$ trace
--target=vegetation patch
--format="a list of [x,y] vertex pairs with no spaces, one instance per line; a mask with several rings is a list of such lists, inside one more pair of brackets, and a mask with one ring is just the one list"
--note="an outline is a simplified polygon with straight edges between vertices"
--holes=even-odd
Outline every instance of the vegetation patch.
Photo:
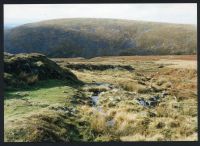
[[196,35],[197,31],[197,27],[193,25],[176,24],[152,22],[137,21],[131,20],[109,19],[75,18],[73,19],[64,19],[50,20],[22,25],[5,32],[4,37],[5,43],[5,51],[12,53],[26,53],[35,52],[42,53],[50,57],[58,58],[63,57],[81,57],[90,58],[100,56],[120,56],[143,55],[174,55],[195,54],[197,49],[197,39]]
[[133,71],[134,69],[133,67],[126,65],[113,65],[99,64],[100,65],[94,64],[79,64],[75,63],[77,64],[66,64],[65,67],[75,70],[87,70],[94,71],[92,70],[102,71],[110,69],[118,70],[122,69],[123,70]]
[[7,86],[12,86],[19,87],[23,85],[30,85],[34,84],[38,81],[40,80],[55,79],[62,79],[67,80],[72,83],[79,82],[76,76],[69,70],[65,68],[62,68],[54,62],[50,60],[46,57],[44,55],[38,54],[22,54],[14,55],[5,53],[4,56],[4,80]]
[[[196,141],[198,132],[197,123],[197,72],[191,69],[173,68],[166,67],[158,68],[159,65],[153,62],[151,58],[146,58],[149,60],[136,60],[129,57],[113,57],[115,64],[124,64],[134,66],[135,71],[131,72],[126,70],[77,70],[71,70],[84,84],[77,82],[69,82],[69,78],[65,79],[61,78],[55,79],[45,79],[39,80],[34,83],[27,86],[19,86],[18,88],[11,86],[5,90],[4,113],[4,133],[5,141],[14,142],[57,142],[92,141],[102,142],[109,141],[180,141],[189,140]],[[111,64],[111,58],[105,58],[85,59],[83,63],[87,64]],[[12,82],[19,79],[12,73],[8,72],[3,75]],[[22,82],[27,82],[26,78],[33,77],[22,73],[20,75]],[[69,58],[57,63],[62,67],[66,62],[70,62]],[[71,61],[74,64],[78,62],[74,57]]]

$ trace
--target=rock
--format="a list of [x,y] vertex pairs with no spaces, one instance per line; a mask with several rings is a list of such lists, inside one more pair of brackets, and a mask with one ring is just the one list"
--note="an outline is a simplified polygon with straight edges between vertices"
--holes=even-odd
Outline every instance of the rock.
[[161,122],[159,122],[156,126],[156,128],[160,129],[164,127],[165,125],[165,123]]
[[73,112],[76,112],[76,109],[74,108],[73,107],[71,111]]
[[17,92],[16,95],[22,96],[22,97],[30,95],[27,93]]
[[140,105],[146,106],[146,104],[145,100],[141,99],[139,100],[138,100]]
[[157,98],[155,99],[158,100],[160,99],[160,97],[161,96],[157,95],[153,97]]
[[109,98],[110,101],[114,101],[114,98],[112,97]]
[[151,78],[152,77],[146,77],[146,78],[148,82]]
[[120,89],[115,88],[111,91],[114,92],[116,92]]
[[111,107],[116,106],[116,103],[112,102],[110,102],[109,104],[108,102],[108,107]]
[[165,65],[162,65],[158,66],[158,68],[163,68],[164,66]]
[[121,96],[120,98],[119,96],[114,99],[117,101],[121,101]]
[[111,127],[114,126],[115,122],[114,120],[110,120],[106,122],[107,126]]
[[67,110],[65,110],[65,113],[68,114],[70,112]]
[[143,81],[138,81],[138,84],[145,85],[147,84]]
[[154,101],[158,100],[154,97],[152,97],[148,99],[150,100],[148,101]]
[[100,93],[100,95],[104,95],[106,93],[104,91]]
[[152,112],[150,112],[147,114],[151,117],[156,117],[156,114]]
[[163,98],[169,94],[165,91],[161,94],[162,98]]
[[136,99],[137,103],[145,107],[153,107],[157,105],[158,103],[156,96],[155,96],[153,97],[152,97],[147,100],[146,100],[143,98],[138,98]]
[[149,107],[150,106],[150,102],[149,101],[145,101],[145,105],[143,106]]
[[94,91],[92,96],[98,96],[100,92],[98,91]]
[[149,105],[154,107],[155,106],[156,106],[158,102],[156,101],[149,101]]
[[36,66],[40,67],[44,66],[44,63],[40,61],[36,61],[38,62],[35,62]]
[[157,96],[150,97],[149,100],[152,101],[156,101],[160,99],[160,96],[156,95]]

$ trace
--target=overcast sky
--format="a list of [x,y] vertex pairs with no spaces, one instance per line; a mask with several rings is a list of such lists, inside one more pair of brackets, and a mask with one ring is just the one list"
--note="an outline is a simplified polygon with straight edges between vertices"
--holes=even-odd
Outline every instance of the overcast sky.
[[5,26],[15,26],[27,23],[34,22],[51,19],[62,18],[116,18],[120,19],[139,20],[154,21],[161,22],[178,23],[193,24],[197,25],[197,4],[193,4],[188,4],[30,4],[10,4],[4,5],[4,20]]

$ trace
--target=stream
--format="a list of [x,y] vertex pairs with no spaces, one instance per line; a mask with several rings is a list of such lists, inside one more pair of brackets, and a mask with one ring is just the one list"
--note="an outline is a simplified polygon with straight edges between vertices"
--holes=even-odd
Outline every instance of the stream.
[[[94,91],[91,97],[93,105],[94,111],[95,113],[97,111],[98,112],[103,116],[107,116],[106,111],[105,113],[100,105],[98,105],[99,99],[99,95],[102,93],[99,91],[95,92]],[[96,86],[103,86],[101,85],[108,87],[110,89],[112,89],[113,88],[111,84],[107,83],[95,83]],[[114,126],[115,122],[113,118],[112,120],[110,120],[106,122],[107,126],[111,127]]]
[[[90,97],[92,101],[93,105],[94,112],[98,112],[101,116],[106,116],[104,117],[108,116],[106,112],[103,111],[105,110],[103,110],[101,105],[99,105],[99,96],[102,92],[106,92],[110,90],[114,89],[113,85],[112,85],[108,83],[95,83],[97,82],[91,84],[94,85],[98,87],[101,86],[107,87],[109,89],[106,91],[102,91],[98,90],[94,91],[91,91],[92,93],[91,97]],[[142,106],[149,108],[155,107],[160,101],[162,97],[163,98],[168,95],[166,94],[168,93],[165,92],[161,93],[161,95],[150,96],[148,99],[145,99],[141,97],[142,98],[136,98],[137,103],[141,105]],[[115,122],[115,120],[113,119],[111,120],[110,120],[106,122],[107,126],[111,127],[114,126]]]

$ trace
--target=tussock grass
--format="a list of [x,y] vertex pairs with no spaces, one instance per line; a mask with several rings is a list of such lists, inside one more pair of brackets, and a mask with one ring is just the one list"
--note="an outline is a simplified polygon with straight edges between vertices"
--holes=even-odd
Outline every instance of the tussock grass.
[[[32,86],[35,88],[29,88],[21,90],[7,90],[5,97],[5,105],[4,103],[5,113],[6,141],[32,141],[25,136],[29,132],[24,129],[32,131],[37,140],[41,139],[49,141],[99,141],[184,141],[188,140],[197,141],[197,83],[196,72],[189,69],[173,68],[166,67],[160,68],[151,60],[159,60],[160,56],[146,58],[146,60],[142,57],[136,57],[113,57],[112,59],[105,57],[94,58],[90,60],[84,59],[72,59],[72,62],[82,61],[88,63],[88,62],[107,64],[111,62],[117,64],[125,63],[131,65],[135,68],[135,72],[129,72],[121,70],[91,71],[72,71],[80,79],[86,83],[103,82],[114,84],[113,89],[107,89],[106,86],[92,86],[92,84],[86,85],[80,88],[77,86],[71,86],[62,81],[54,80],[46,82],[39,82]],[[157,106],[150,108],[143,107],[137,103],[135,99],[139,97],[147,99],[155,95],[161,95],[162,91],[166,91],[168,95],[161,99]],[[94,106],[91,103],[91,94],[97,90],[102,92],[99,96],[99,100],[98,105]],[[113,126],[108,126],[107,123],[113,119],[114,122]],[[6,74],[8,78],[12,79],[12,75]],[[31,119],[30,125],[26,122]],[[166,55],[165,59],[170,59]],[[38,135],[42,135],[38,139]],[[70,59],[65,60],[70,61]]]
[[102,114],[93,114],[95,115],[91,116],[91,127],[94,131],[95,129],[95,132],[102,133],[106,133],[108,131],[107,127],[108,129],[106,122],[106,117],[101,115]]

